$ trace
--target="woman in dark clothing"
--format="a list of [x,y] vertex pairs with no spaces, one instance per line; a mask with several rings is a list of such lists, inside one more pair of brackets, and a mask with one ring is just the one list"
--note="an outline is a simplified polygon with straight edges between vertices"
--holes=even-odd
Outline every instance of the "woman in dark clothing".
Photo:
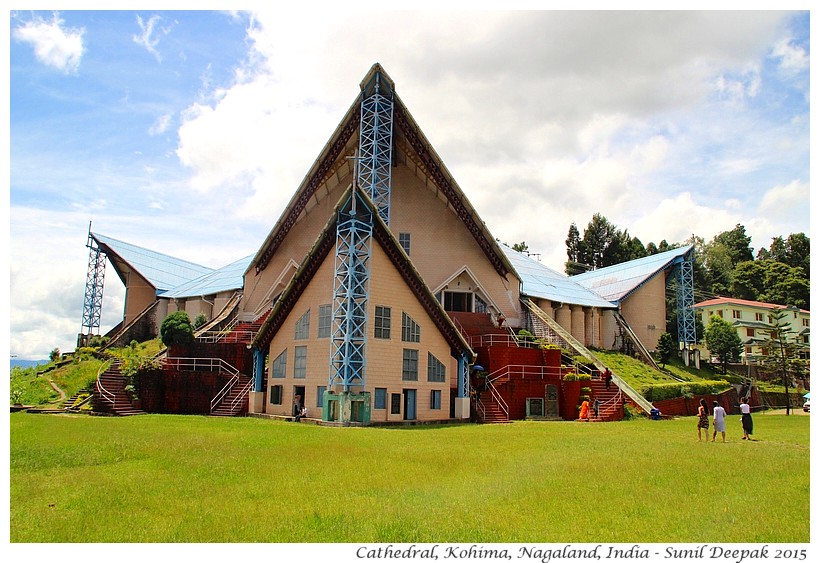
[[708,431],[709,427],[708,412],[707,402],[703,399],[700,400],[700,405],[698,408],[698,421],[697,425],[698,435],[699,441],[702,441],[702,429],[706,429],[707,441],[708,443]]
[[741,419],[744,435],[742,439],[747,440],[745,439],[751,440],[751,436],[753,432],[753,423],[747,397],[742,397],[740,407],[742,416]]

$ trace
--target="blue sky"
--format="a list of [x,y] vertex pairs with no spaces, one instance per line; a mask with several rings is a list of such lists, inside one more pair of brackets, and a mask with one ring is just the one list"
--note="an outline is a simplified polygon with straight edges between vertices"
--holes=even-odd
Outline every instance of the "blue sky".
[[[250,12],[162,11],[13,11],[9,13],[10,239],[10,353],[21,358],[42,358],[54,347],[72,350],[81,324],[89,220],[96,232],[214,268],[255,252],[359,91],[359,83],[373,63],[380,62],[396,83],[397,92],[495,237],[507,243],[526,241],[548,266],[561,270],[570,222],[582,230],[597,211],[645,243],[684,240],[693,234],[706,239],[743,223],[755,249],[769,245],[771,237],[809,231],[809,12],[552,12],[378,12],[353,9],[336,13],[323,10]],[[124,290],[109,266],[103,311],[104,331],[122,319]]]

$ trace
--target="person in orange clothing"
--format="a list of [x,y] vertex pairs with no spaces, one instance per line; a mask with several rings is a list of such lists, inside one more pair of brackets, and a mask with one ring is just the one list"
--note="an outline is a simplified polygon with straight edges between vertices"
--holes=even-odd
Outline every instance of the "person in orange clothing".
[[588,420],[590,403],[589,405],[589,399],[585,399],[582,403],[581,406],[579,418],[581,420]]

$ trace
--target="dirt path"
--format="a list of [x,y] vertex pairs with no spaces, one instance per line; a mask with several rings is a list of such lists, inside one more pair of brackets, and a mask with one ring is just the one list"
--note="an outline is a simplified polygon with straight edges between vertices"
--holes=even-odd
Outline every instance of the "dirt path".
[[49,379],[48,382],[52,387],[59,395],[59,397],[53,401],[51,401],[51,405],[65,401],[66,397],[66,393],[59,387],[55,384],[53,380]]

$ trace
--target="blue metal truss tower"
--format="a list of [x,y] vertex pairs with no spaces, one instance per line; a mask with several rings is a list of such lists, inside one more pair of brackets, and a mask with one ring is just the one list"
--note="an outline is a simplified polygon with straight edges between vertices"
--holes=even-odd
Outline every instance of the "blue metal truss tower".
[[349,204],[339,211],[335,260],[334,297],[332,317],[331,368],[329,387],[341,386],[343,392],[350,392],[352,387],[364,388],[365,382],[367,326],[367,308],[369,293],[370,264],[373,224],[373,217],[367,206],[357,202],[359,195],[354,188]]
[[693,251],[689,251],[683,258],[679,265],[676,294],[677,313],[678,323],[678,341],[683,344],[685,349],[696,344],[695,312],[694,305],[694,285],[693,262]]
[[368,85],[363,88],[362,95],[360,125],[358,185],[368,194],[374,203],[382,220],[389,226],[390,210],[392,151],[393,119],[393,91],[383,78],[380,72],[376,72]]
[[99,334],[101,318],[106,259],[104,255],[91,234],[91,225],[89,224],[88,240],[86,245],[89,250],[89,256],[85,292],[81,334],[93,334],[95,328]]

